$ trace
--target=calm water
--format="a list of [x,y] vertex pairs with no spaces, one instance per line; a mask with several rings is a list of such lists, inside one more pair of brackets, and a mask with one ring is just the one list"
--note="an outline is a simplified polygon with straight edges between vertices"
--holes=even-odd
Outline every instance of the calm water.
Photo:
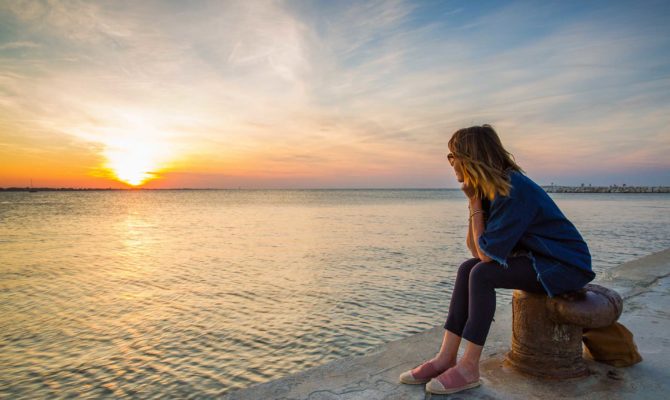
[[[81,392],[87,396],[208,397],[268,380],[343,357],[362,354],[376,346],[443,323],[457,265],[465,259],[466,203],[461,191],[308,190],[304,191],[172,191],[0,193],[0,398],[64,397]],[[590,244],[597,273],[631,259],[670,247],[670,194],[558,194],[552,196]],[[510,291],[500,291],[499,302],[509,302]]]

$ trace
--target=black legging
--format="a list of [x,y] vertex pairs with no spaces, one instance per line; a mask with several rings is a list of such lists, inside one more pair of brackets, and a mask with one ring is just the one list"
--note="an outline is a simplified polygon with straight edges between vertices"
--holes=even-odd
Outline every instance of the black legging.
[[508,267],[506,268],[495,262],[482,262],[476,258],[465,261],[459,268],[452,296],[447,319],[444,328],[457,335],[475,344],[483,346],[489,331],[495,311],[496,303],[496,288],[519,289],[529,292],[546,293],[541,283],[537,280],[537,276],[530,259],[524,256],[508,258]]

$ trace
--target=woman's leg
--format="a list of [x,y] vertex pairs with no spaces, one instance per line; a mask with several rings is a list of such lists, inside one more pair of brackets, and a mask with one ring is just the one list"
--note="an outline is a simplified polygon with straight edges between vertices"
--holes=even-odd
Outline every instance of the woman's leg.
[[443,341],[439,353],[432,361],[438,369],[445,370],[455,365],[456,364],[458,351],[461,341],[461,337],[448,330],[446,330],[443,337]]
[[480,262],[471,269],[469,280],[469,294],[468,319],[461,335],[468,342],[463,357],[458,362],[457,367],[463,376],[468,380],[473,380],[479,377],[479,362],[487,335],[494,316],[496,303],[495,288],[519,289],[531,292],[544,293],[543,287],[537,279],[537,275],[532,265],[532,261],[526,257],[515,257],[509,259],[507,269],[495,262]]
[[453,366],[456,362],[457,353],[461,340],[461,335],[467,321],[468,317],[469,279],[472,268],[481,261],[476,258],[468,260],[461,264],[458,270],[456,279],[453,290],[447,319],[444,326],[446,330],[444,335],[442,344],[439,353],[432,361],[435,366],[439,369],[443,369]]
[[495,262],[481,262],[473,267],[470,274],[469,283],[468,319],[463,330],[462,337],[471,342],[483,347],[496,309],[496,288],[519,289],[530,292],[545,293],[543,286],[537,279],[537,274],[532,265],[532,261],[526,257],[515,257],[508,259],[508,267],[504,267]]
[[470,276],[472,269],[481,261],[477,258],[472,258],[461,264],[457,272],[457,275],[453,290],[447,319],[444,326],[445,329],[450,331],[460,337],[467,322],[468,318]]

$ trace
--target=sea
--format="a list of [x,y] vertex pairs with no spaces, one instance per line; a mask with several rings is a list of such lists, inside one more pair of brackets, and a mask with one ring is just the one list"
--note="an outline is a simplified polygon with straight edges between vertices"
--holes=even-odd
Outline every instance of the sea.
[[[461,190],[130,190],[126,191],[26,192],[0,192],[0,398],[136,397],[143,398],[210,398],[349,356],[362,355],[383,344],[444,324],[457,267],[470,256],[466,247],[467,203]],[[581,233],[592,251],[594,269],[599,275],[622,263],[670,247],[670,194],[560,194],[550,195]],[[498,304],[510,303],[511,290],[498,290]]]

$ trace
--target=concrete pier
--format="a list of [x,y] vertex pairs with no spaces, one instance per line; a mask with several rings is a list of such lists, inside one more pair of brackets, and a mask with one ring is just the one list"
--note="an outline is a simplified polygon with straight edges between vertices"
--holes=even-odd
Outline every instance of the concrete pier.
[[443,398],[462,399],[548,399],[571,398],[596,399],[666,399],[670,393],[670,249],[619,265],[602,275],[594,282],[615,289],[624,299],[624,310],[619,321],[632,331],[643,361],[631,367],[621,369],[587,359],[590,375],[583,379],[555,382],[542,380],[521,375],[503,366],[504,355],[510,349],[511,322],[511,305],[499,306],[485,347],[481,365],[482,387],[451,395],[432,395],[425,392],[424,385],[405,385],[397,383],[399,374],[432,357],[439,348],[444,330],[441,326],[376,348],[366,355],[338,360],[294,375],[227,394],[224,399],[235,400],[260,399],[351,400],[355,399],[386,400]]

